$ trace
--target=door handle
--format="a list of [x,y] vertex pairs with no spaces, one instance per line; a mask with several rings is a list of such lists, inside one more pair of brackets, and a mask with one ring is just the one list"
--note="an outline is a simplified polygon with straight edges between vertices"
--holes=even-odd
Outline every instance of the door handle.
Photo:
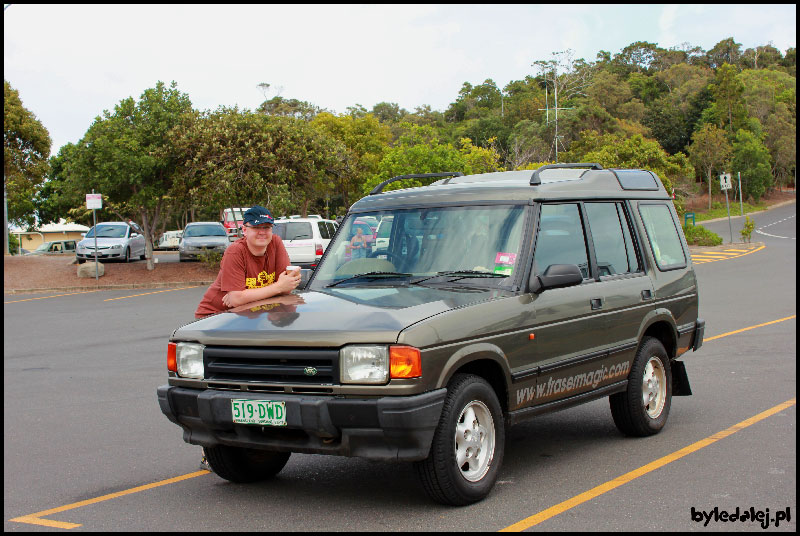
[[648,289],[644,290],[643,290],[641,294],[642,298],[643,301],[650,300],[653,298],[652,292]]
[[593,298],[595,299],[591,299],[591,309],[593,310],[597,310],[602,308],[602,299],[600,298]]

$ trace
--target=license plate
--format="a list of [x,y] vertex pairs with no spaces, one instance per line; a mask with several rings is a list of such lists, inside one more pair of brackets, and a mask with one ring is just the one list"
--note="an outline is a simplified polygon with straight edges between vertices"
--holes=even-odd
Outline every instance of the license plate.
[[243,424],[252,424],[274,426],[286,426],[286,410],[284,401],[255,400],[245,399],[235,399],[231,401],[232,403],[232,410],[233,422]]

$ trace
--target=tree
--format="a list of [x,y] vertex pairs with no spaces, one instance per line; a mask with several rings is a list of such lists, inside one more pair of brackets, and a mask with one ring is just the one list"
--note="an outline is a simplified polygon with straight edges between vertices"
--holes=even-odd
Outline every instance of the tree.
[[235,108],[221,108],[213,112],[205,112],[185,121],[174,133],[170,142],[178,167],[181,196],[191,199],[196,203],[220,210],[226,207],[260,204],[268,207],[277,214],[298,211],[305,215],[311,205],[326,197],[331,189],[331,183],[336,184],[352,172],[352,157],[344,145],[305,121],[286,117],[274,117]]
[[[35,193],[45,179],[48,169],[48,159],[52,142],[47,130],[31,111],[24,107],[16,89],[12,88],[8,81],[4,81],[4,188],[7,199],[8,221],[30,225],[34,225],[34,206],[32,200]],[[4,242],[5,251],[8,251],[8,229],[6,226]]]
[[89,192],[93,189],[104,195],[104,203],[122,219],[136,218],[140,221],[146,238],[147,269],[153,270],[152,246],[159,223],[168,211],[168,201],[174,187],[176,163],[170,154],[168,141],[170,132],[179,122],[183,115],[192,110],[188,95],[180,92],[175,81],[168,88],[160,80],[155,87],[144,91],[138,102],[131,98],[123,99],[112,112],[104,111],[102,117],[97,117],[77,146],[68,153],[64,168],[72,195]]
[[722,171],[722,167],[729,161],[732,150],[724,131],[711,124],[706,124],[692,135],[692,142],[689,147],[689,157],[694,166],[705,172],[709,188],[709,210],[711,209],[712,189],[714,170]]
[[726,63],[730,65],[737,65],[741,56],[741,44],[735,42],[733,38],[729,37],[716,44],[712,49],[708,51],[707,56],[709,64],[712,68],[718,68]]
[[741,172],[743,197],[752,197],[756,202],[772,186],[773,180],[771,171],[770,154],[767,148],[756,135],[746,129],[740,129],[733,144],[732,169]]
[[703,122],[712,123],[720,127],[727,127],[728,133],[731,138],[738,129],[746,126],[747,114],[743,98],[744,88],[741,81],[737,78],[737,69],[728,63],[718,67],[712,89],[714,100],[711,106],[703,112]]
[[365,180],[378,172],[378,165],[388,148],[392,137],[390,129],[371,113],[358,117],[351,115],[337,116],[323,111],[312,120],[311,124],[322,132],[342,143],[350,153],[354,168],[352,173],[344,174],[337,185],[342,204],[345,209],[350,206],[362,189]]

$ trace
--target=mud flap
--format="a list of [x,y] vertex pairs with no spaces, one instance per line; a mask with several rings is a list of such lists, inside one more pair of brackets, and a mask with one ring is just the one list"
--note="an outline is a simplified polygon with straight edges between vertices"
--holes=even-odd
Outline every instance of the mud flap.
[[690,396],[692,393],[687,373],[685,368],[685,364],[681,361],[672,360],[671,364],[672,378],[673,383],[672,388],[672,396]]

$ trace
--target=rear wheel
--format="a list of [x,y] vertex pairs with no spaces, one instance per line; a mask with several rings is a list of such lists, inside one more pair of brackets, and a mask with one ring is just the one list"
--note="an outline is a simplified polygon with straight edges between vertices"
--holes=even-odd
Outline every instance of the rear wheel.
[[220,445],[215,447],[203,447],[204,455],[212,471],[222,478],[237,483],[248,483],[267,479],[275,475],[282,470],[291,456],[291,452],[279,452]]
[[415,463],[422,485],[430,497],[439,502],[452,505],[466,505],[482,500],[490,493],[497,479],[502,462],[505,442],[503,414],[496,394],[491,386],[482,378],[472,375],[458,374],[451,380],[438,426],[435,432],[428,459]]
[[642,342],[636,355],[629,377],[627,391],[609,396],[611,410],[614,421],[619,430],[627,435],[642,437],[658,433],[666,423],[671,404],[672,388],[671,366],[664,345],[657,339],[647,336]]

